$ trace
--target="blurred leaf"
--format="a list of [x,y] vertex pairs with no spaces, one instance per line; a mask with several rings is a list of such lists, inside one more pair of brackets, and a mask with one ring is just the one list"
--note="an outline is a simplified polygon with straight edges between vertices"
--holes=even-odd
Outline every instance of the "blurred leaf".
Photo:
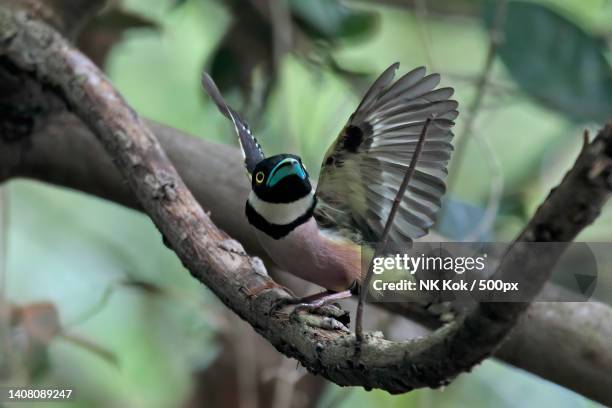
[[107,29],[123,31],[123,30],[135,28],[147,28],[155,30],[160,30],[161,28],[157,22],[135,13],[119,9],[113,9],[97,18],[91,23],[94,25],[107,28]]
[[177,8],[184,5],[189,0],[174,0],[172,3],[172,7],[175,8]]
[[[233,20],[217,48],[207,61],[208,70],[223,93],[239,88],[245,100],[252,100],[254,71],[260,70],[264,80],[261,95],[261,105],[265,106],[272,88],[277,82],[277,68],[274,55],[274,33],[268,0],[228,0],[223,2],[232,14]],[[360,75],[347,70],[340,71],[337,64],[333,65],[331,54],[340,39],[355,38],[363,39],[374,31],[378,22],[378,13],[353,10],[338,0],[325,0],[299,1],[289,0],[293,38],[290,49],[284,50],[300,57],[313,64],[316,69],[331,67],[351,82]]]
[[78,47],[94,62],[99,66],[103,67],[106,61],[108,54],[114,45],[120,41],[125,31],[131,29],[144,28],[159,31],[160,27],[157,23],[142,16],[129,12],[118,9],[113,9],[95,18],[84,30],[78,40]]
[[291,11],[295,18],[303,25],[305,30],[310,32],[314,35],[330,41],[334,41],[343,38],[350,38],[364,36],[372,33],[376,27],[377,23],[377,16],[371,12],[357,11],[347,7],[339,1],[335,0],[312,0],[308,1],[298,0],[289,0]]
[[252,6],[246,4],[233,10],[235,20],[229,28],[216,50],[209,59],[210,73],[221,90],[225,92],[237,88],[241,90],[244,96],[248,98],[252,90],[252,75],[254,70],[259,67],[263,68],[267,77],[275,77],[273,58],[273,42],[272,31],[268,21]]
[[[512,76],[525,93],[533,97],[546,106],[567,115],[575,121],[605,121],[612,116],[612,70],[604,55],[605,51],[604,45],[601,41],[558,13],[547,7],[534,3],[513,1],[509,3],[503,33],[504,42],[499,49],[499,55]],[[493,7],[489,7],[486,18],[489,23],[493,20]]]
[[[455,0],[451,1],[447,0],[427,0],[426,6],[428,13],[440,16],[448,16],[455,17],[459,16],[474,17],[479,17],[482,13],[482,7],[485,0]],[[413,10],[418,9],[418,2],[403,0],[366,0],[370,3],[374,5],[391,7],[402,10]]]
[[222,92],[228,92],[236,89],[240,90],[245,100],[251,100],[253,90],[253,80],[254,72],[258,69],[262,70],[266,78],[270,78],[263,93],[263,97],[267,99],[273,82],[276,78],[273,49],[273,31],[267,11],[267,6],[266,2],[236,1],[228,1],[224,3],[233,14],[233,20],[216,49],[209,58],[207,64],[209,72]]
[[81,336],[72,334],[66,334],[61,335],[63,339],[78,347],[79,347],[95,355],[116,368],[119,368],[119,362],[118,358],[115,353],[97,344],[96,343]]
[[342,66],[337,63],[333,58],[328,58],[327,64],[332,72],[337,75],[341,77],[353,85],[358,95],[359,94],[363,93],[363,89],[367,89],[372,77],[371,73],[354,70]]
[[129,288],[140,290],[144,294],[148,296],[167,296],[167,289],[153,282],[148,282],[140,279],[134,278],[129,278],[121,282],[121,284]]
[[[226,44],[221,44],[211,57],[208,70],[211,76],[214,78],[217,85],[222,92],[226,92],[237,86],[242,84],[242,75],[240,75],[241,67],[246,66],[239,63],[240,57],[231,47]],[[241,86],[240,87],[247,93],[248,88]],[[248,72],[247,81],[250,76],[250,70]]]

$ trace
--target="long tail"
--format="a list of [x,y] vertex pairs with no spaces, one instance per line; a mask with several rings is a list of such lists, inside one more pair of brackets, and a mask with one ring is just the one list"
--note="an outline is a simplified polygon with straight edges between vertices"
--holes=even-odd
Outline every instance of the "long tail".
[[258,163],[265,158],[265,156],[259,144],[249,128],[248,124],[241,118],[239,114],[229,107],[222,96],[216,85],[208,73],[204,72],[202,76],[202,85],[204,89],[216,104],[222,114],[232,121],[241,147],[245,163],[245,167],[250,174]]

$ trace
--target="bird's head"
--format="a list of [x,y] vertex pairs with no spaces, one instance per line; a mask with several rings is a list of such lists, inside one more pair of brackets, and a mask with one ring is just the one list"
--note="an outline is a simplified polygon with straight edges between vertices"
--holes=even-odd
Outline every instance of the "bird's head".
[[262,160],[256,165],[252,174],[252,189],[259,199],[272,203],[290,203],[296,201],[305,197],[312,192],[312,187],[309,180],[309,176],[299,156],[287,154],[280,154]]

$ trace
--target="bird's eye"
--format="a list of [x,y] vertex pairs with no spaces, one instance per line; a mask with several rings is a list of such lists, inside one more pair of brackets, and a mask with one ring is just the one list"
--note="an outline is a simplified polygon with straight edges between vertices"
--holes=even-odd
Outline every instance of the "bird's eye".
[[265,177],[264,173],[262,171],[258,171],[255,176],[255,180],[258,184],[262,183]]

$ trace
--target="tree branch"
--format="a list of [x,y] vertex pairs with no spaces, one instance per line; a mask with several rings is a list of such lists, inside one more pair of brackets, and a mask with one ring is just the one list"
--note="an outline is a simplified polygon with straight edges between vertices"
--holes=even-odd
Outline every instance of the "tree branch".
[[[378,337],[368,337],[362,348],[361,360],[356,364],[351,360],[355,337],[339,332],[311,328],[299,317],[290,319],[268,315],[270,305],[276,300],[289,295],[265,275],[265,271],[244,254],[240,246],[215,227],[193,198],[168,160],[153,135],[92,64],[46,27],[22,14],[7,18],[5,14],[0,17],[0,51],[23,70],[33,72],[42,82],[52,84],[94,131],[103,143],[133,190],[143,208],[153,219],[191,273],[208,286],[233,310],[247,321],[281,351],[300,360],[308,369],[342,385],[359,385],[384,388],[391,392],[402,392],[421,386],[437,386],[490,354],[507,333],[528,304],[482,304],[463,321],[457,321],[438,330],[429,337],[405,342],[390,342]],[[602,173],[587,181],[583,171],[594,168],[601,158],[608,158],[612,136],[608,127],[581,155],[575,167],[539,211],[522,236],[526,239],[569,239],[594,219],[609,190]],[[538,228],[546,216],[555,216],[562,200],[566,206],[568,199],[577,201],[575,211],[581,217],[578,223],[568,223],[568,230],[543,233]],[[587,203],[566,194],[576,187],[595,199]],[[534,285],[542,285],[546,278],[545,274],[537,273]],[[22,167],[22,159],[15,162],[13,168]],[[513,266],[510,262],[501,273]],[[237,201],[235,195],[227,202]]]
[[[612,380],[608,374],[612,369],[612,356],[607,345],[612,326],[612,311],[608,306],[595,303],[535,303],[496,355],[502,360],[574,390],[601,402],[610,403],[606,391],[612,389]],[[25,177],[86,192],[131,208],[142,210],[128,186],[124,183],[100,144],[88,128],[72,114],[64,112],[47,116],[28,139],[0,138],[0,181],[16,177]],[[214,222],[243,243],[250,252],[262,254],[261,250],[242,214],[242,202],[235,197],[246,197],[248,190],[241,167],[232,164],[241,162],[241,156],[237,149],[200,140],[154,122],[148,122],[190,189],[204,208],[209,211]],[[386,303],[385,306],[395,312],[414,319],[431,328],[439,326],[439,320],[416,304]],[[216,174],[225,178],[221,184],[215,181]],[[597,365],[590,356],[596,356]],[[590,322],[600,322],[594,327]],[[565,346],[559,351],[560,343]]]
[[74,39],[84,27],[86,23],[105,7],[107,0],[3,0],[7,5],[16,9],[24,10],[36,18],[49,24],[64,34],[67,38]]
[[[495,356],[501,360],[581,393],[600,402],[610,404],[611,399],[606,391],[612,389],[612,357],[608,345],[612,327],[612,310],[606,305],[590,302],[586,303],[534,303]],[[72,114],[63,112],[48,116],[29,138],[14,142],[0,141],[0,181],[24,177],[82,191],[134,209],[143,210],[90,130]],[[234,165],[242,160],[238,149],[201,140],[154,122],[147,122],[192,192],[205,210],[210,211],[212,220],[231,235],[239,239],[251,253],[262,254],[262,250],[251,232],[242,210],[243,202],[235,197],[246,197],[249,191],[241,167]],[[396,313],[409,317],[432,329],[439,326],[440,321],[417,304],[385,303],[385,307]],[[221,184],[215,181],[216,174],[225,178]]]

